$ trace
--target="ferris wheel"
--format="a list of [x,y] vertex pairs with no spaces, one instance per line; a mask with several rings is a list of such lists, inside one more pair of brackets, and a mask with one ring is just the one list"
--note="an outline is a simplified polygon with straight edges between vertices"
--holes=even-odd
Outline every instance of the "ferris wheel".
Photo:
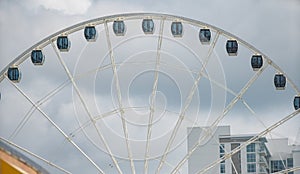
[[[197,173],[205,173],[258,139],[265,136],[286,136],[275,130],[298,116],[300,109],[300,90],[282,69],[266,55],[247,42],[228,32],[206,23],[184,17],[164,14],[146,13],[129,13],[102,17],[77,24],[57,32],[42,40],[22,53],[1,71],[0,78],[1,100],[0,104],[1,120],[0,137],[2,141],[15,147],[34,158],[54,173],[146,173],[187,173],[187,164],[194,151],[208,141],[218,126],[243,119],[246,128],[248,121],[256,120],[259,125],[258,134],[220,158],[211,163],[207,167],[198,169]],[[198,141],[188,148],[186,144],[189,134],[188,127],[206,127],[207,131],[201,135]],[[277,114],[274,118],[263,118],[270,109]],[[284,105],[276,106],[271,105],[274,100],[281,101]],[[260,103],[270,103],[267,108]]]

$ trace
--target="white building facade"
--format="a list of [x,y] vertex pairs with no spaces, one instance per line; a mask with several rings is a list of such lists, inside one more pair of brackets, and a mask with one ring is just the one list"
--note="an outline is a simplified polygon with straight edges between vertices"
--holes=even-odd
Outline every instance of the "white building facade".
[[[269,163],[270,165],[270,171],[271,173],[276,172],[283,170],[287,168],[299,167],[300,165],[300,146],[294,145],[288,145],[288,139],[286,138],[281,138],[279,139],[272,139],[268,140],[268,144],[267,145],[268,149],[272,152],[272,157],[271,155]],[[300,171],[296,171],[294,172],[289,172],[289,174],[300,174]]]
[[[221,162],[220,164],[209,170],[209,173],[218,174],[216,173],[227,174],[267,174],[298,166],[300,166],[300,146],[288,146],[288,139],[276,139],[268,140],[265,138],[261,138],[256,141],[232,156],[231,158]],[[211,132],[209,138],[202,140],[200,145],[193,153],[188,162],[188,173],[193,174],[214,162],[227,153],[239,146],[243,143],[256,135],[230,135],[230,126],[220,126]],[[191,128],[188,128],[188,150],[190,150],[198,140],[206,136],[209,129],[206,128],[195,127]],[[289,174],[300,174],[300,171],[295,171],[293,172],[289,172]]]

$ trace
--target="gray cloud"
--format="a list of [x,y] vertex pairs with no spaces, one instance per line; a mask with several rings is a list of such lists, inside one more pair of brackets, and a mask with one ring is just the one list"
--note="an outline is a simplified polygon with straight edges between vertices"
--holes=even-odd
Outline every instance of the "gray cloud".
[[[300,11],[300,4],[298,0],[282,1],[241,1],[237,0],[225,1],[216,0],[208,1],[137,1],[133,0],[123,1],[75,1],[71,5],[64,1],[58,6],[56,1],[43,1],[27,0],[21,2],[17,1],[1,0],[0,5],[0,70],[4,67],[23,51],[40,40],[53,33],[66,27],[85,20],[106,15],[127,12],[138,12],[142,11],[159,12],[180,15],[212,24],[230,32],[250,43],[265,53],[287,73],[296,84],[300,86],[299,68],[300,62],[299,55],[300,23],[298,19]],[[293,111],[292,100],[295,94],[289,84],[286,91],[275,91],[273,84],[274,69],[268,68],[243,97],[257,114],[253,116],[249,110],[239,101],[223,120],[221,124],[230,124],[234,133],[256,133]],[[41,114],[35,111],[32,117],[13,141],[63,166],[73,173],[96,173],[95,168],[72,146],[43,118]],[[28,59],[21,67],[23,78],[19,85],[35,102],[52,89],[65,82],[67,78],[50,45],[44,49],[46,56],[46,61],[44,67],[34,67]],[[81,122],[89,121],[88,117],[72,87],[69,83],[65,88],[44,104],[42,108],[67,133],[74,132],[79,126],[76,119],[76,113]],[[101,71],[97,74],[93,73],[76,81],[93,115],[109,111],[113,108],[113,103],[117,104],[117,97],[112,98],[111,91],[115,91],[111,69]],[[110,58],[101,52],[107,47],[99,48],[101,44],[105,44],[105,33],[101,31],[97,42],[88,44],[81,57],[78,56],[85,44],[81,31],[70,36],[73,44],[69,53],[61,53],[64,60],[72,72],[79,73],[86,72],[87,68],[96,68],[109,62]],[[225,53],[225,38],[220,38],[216,48],[215,62],[219,61],[224,69],[227,86],[237,94],[254,73],[249,65],[251,53],[245,49],[241,48],[238,57],[228,57]],[[2,97],[0,104],[0,136],[8,137],[29,109],[31,105],[4,80],[0,85]],[[197,74],[192,74],[187,78],[187,72],[175,70],[180,73],[176,76],[168,71],[168,67],[162,65],[166,73],[159,78],[160,102],[164,103],[163,96],[167,101],[167,109],[172,111],[179,112],[192,84],[191,78],[195,78]],[[185,126],[194,124],[204,126],[210,123],[209,117],[214,118],[219,115],[216,110],[210,111],[210,104],[219,100],[223,100],[222,96],[211,99],[214,93],[221,93],[221,88],[212,83],[208,83],[207,79],[202,79],[198,89],[200,100],[200,105],[195,98],[192,103],[193,107],[200,109],[199,117],[195,117],[197,110],[189,109],[186,116],[193,121],[185,120],[181,129],[184,133]],[[101,151],[86,138],[82,131],[75,131],[74,140],[107,173],[117,173],[116,169],[108,155]],[[178,43],[163,39],[163,51],[175,54],[187,69],[199,70],[201,63],[193,59],[193,55],[189,53]],[[136,77],[130,92],[130,100],[136,99],[135,105],[141,104],[147,104],[152,87],[153,77],[141,76],[146,82]],[[143,45],[155,39],[143,41],[137,40],[129,41],[115,50],[118,61],[127,59],[139,49],[139,44]],[[110,137],[109,126],[114,126],[122,136],[123,131],[119,123],[111,122],[112,118],[121,116],[116,114],[105,119],[107,126],[103,130],[105,136],[115,151],[119,150],[118,144],[123,144],[121,148],[125,147],[123,142],[119,142],[118,137]],[[288,136],[291,141],[295,140],[299,117],[295,117],[294,121],[289,122],[276,130],[272,135],[282,137]],[[185,142],[181,144],[176,140],[178,147],[167,159],[174,166],[186,152]],[[203,58],[206,48],[202,47],[197,50],[200,45],[195,31],[195,39],[181,40]],[[161,132],[160,126],[168,126],[172,129],[170,122],[176,118],[176,114],[167,114],[160,123],[155,125],[154,135],[158,136]],[[171,65],[179,65],[178,61],[170,61],[172,56],[162,53],[162,60]],[[117,158],[123,171],[130,171],[129,162]],[[119,70],[127,73],[131,69],[139,70],[139,67],[122,65]],[[138,128],[131,125],[132,136],[137,138],[146,131],[137,132]],[[215,73],[219,73],[224,70],[212,67],[207,72],[210,77]],[[193,29],[186,26],[185,37],[193,38]],[[142,30],[127,28],[127,34],[133,36]],[[131,59],[142,57],[151,59],[155,54],[141,54]],[[166,23],[164,34],[173,39],[170,34],[169,23]],[[157,166],[158,160],[150,161],[151,170]],[[120,42],[122,38],[111,37],[114,45]],[[227,93],[226,104],[230,102],[234,95]],[[143,169],[143,162],[136,162],[136,169]],[[155,51],[157,45],[155,40],[149,47]],[[140,66],[140,70],[154,66],[154,62],[148,66]],[[134,25],[139,27],[140,23],[128,22],[128,26]],[[130,78],[129,74],[124,73],[121,80]],[[130,101],[123,99],[125,105],[130,107]],[[163,145],[167,139],[156,140]],[[180,97],[178,91],[183,92],[182,100],[178,101]],[[90,124],[85,130],[94,130]],[[54,174],[59,172],[47,166]],[[153,145],[153,149],[162,150],[158,146]],[[99,57],[92,57],[92,55],[102,53]],[[139,113],[136,109],[127,113]],[[174,80],[177,84],[187,84],[180,86],[175,86]],[[164,171],[169,172],[169,168],[165,166]],[[185,135],[177,135],[177,140]],[[96,76],[96,82],[91,82]],[[84,164],[85,168],[77,164]],[[244,124],[250,122],[254,124]]]

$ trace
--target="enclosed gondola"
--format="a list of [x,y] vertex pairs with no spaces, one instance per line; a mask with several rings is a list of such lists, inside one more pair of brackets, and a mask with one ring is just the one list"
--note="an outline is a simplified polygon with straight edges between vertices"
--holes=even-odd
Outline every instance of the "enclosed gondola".
[[181,22],[172,22],[171,27],[171,32],[174,37],[182,37],[183,31],[183,26]]
[[256,71],[260,69],[263,65],[263,59],[261,55],[253,55],[251,59],[251,65],[254,71]]
[[124,21],[120,20],[118,21],[114,21],[113,24],[113,30],[116,36],[124,36],[125,34],[125,30],[126,30]]
[[226,44],[226,50],[229,56],[236,56],[238,51],[238,42],[235,40],[228,40]]
[[143,19],[142,24],[142,28],[144,33],[147,34],[153,34],[154,32],[154,23],[152,19]]
[[59,36],[57,39],[57,47],[60,51],[64,52],[68,52],[70,48],[71,44],[71,43],[68,38],[67,36]]
[[34,65],[43,65],[45,58],[45,57],[42,52],[42,50],[33,50],[31,53],[31,60]]
[[274,77],[274,84],[277,90],[284,90],[286,85],[286,77],[282,74],[278,73],[280,74],[276,74]]
[[15,83],[18,83],[21,79],[21,72],[20,72],[18,67],[14,66],[9,68],[8,67],[7,75],[8,79]]
[[300,95],[294,97],[294,103],[293,101],[294,105],[295,110],[298,110],[300,107]]
[[85,39],[89,42],[95,42],[97,38],[97,32],[95,26],[86,26],[84,30],[84,35]]
[[204,44],[209,44],[210,43],[211,35],[210,29],[200,29],[199,34],[199,38],[201,43]]

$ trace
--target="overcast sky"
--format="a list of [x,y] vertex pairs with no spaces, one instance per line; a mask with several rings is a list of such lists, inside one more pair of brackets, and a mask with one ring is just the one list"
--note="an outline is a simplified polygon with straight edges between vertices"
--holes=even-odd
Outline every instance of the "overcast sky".
[[[295,84],[300,88],[300,77],[299,73],[300,59],[299,43],[300,39],[300,1],[296,0],[209,0],[189,0],[185,1],[175,0],[156,1],[120,0],[111,1],[93,0],[0,0],[0,70],[29,47],[46,37],[62,29],[86,20],[114,14],[138,12],[150,12],[172,14],[202,21],[220,28],[235,35],[256,47],[279,65]],[[201,46],[197,52],[199,41],[197,37],[198,29],[186,25],[184,32],[185,38],[179,41],[171,37],[169,31],[170,22],[165,22],[164,31],[165,38],[162,43],[162,60],[161,71],[159,78],[158,92],[156,97],[157,111],[154,116],[153,140],[150,144],[150,157],[156,157],[163,153],[164,147],[156,144],[165,144],[169,137],[196,76],[190,72],[171,69],[168,65],[175,65],[182,69],[200,70],[201,62],[195,59],[195,54],[203,58],[209,47]],[[64,167],[73,173],[97,173],[96,169],[72,146],[68,143],[39,112],[35,111],[19,134],[14,137],[10,137],[32,105],[5,80],[0,85],[1,98],[0,107],[0,136],[7,138]],[[268,67],[243,97],[256,114],[252,113],[239,101],[219,125],[231,125],[232,134],[258,133],[293,111],[292,101],[296,93],[288,83],[286,91],[275,91],[272,78],[276,72],[272,67]],[[141,62],[144,66],[118,66],[122,97],[124,101],[123,106],[148,106],[154,78],[155,60],[157,44],[157,37],[135,38],[127,41],[127,44],[120,44],[115,51],[116,62]],[[85,124],[89,119],[73,87],[69,84],[50,100],[44,103],[41,107],[67,134],[75,134],[74,141],[107,173],[118,173],[110,157],[101,151],[105,149],[91,123],[84,128],[85,132],[75,131],[78,127],[78,122]],[[191,107],[186,111],[187,118],[183,123],[172,147],[173,151],[166,160],[174,166],[186,152],[185,127],[194,125],[208,126],[222,111],[224,106],[233,99],[233,95],[211,83],[207,79],[203,79],[191,103]],[[209,77],[238,93],[254,74],[249,64],[252,53],[242,46],[237,57],[228,57],[224,50],[225,38],[220,36],[206,73]],[[33,67],[29,59],[20,66],[23,76],[19,86],[35,102],[68,79],[67,75],[57,59],[51,46],[45,48],[46,57],[45,67]],[[110,60],[108,55],[104,27],[98,26],[99,36],[96,44],[85,44],[81,30],[71,36],[72,42],[70,54],[66,53],[61,54],[71,72],[76,75],[97,67],[106,65]],[[93,116],[108,112],[118,106],[118,98],[115,92],[112,69],[108,69],[82,77],[77,82]],[[145,110],[130,110],[126,113],[134,157],[138,159],[143,158],[145,142],[143,142],[146,134],[149,112]],[[116,113],[116,117],[108,117],[96,125],[108,140],[109,146],[117,157],[126,158],[127,153],[121,119]],[[296,138],[300,120],[298,116],[270,134],[268,138],[288,137],[291,144],[300,142]],[[127,174],[130,170],[129,161],[118,159],[119,165]],[[138,30],[131,30],[128,26],[126,38],[134,37],[140,34]],[[113,46],[121,43],[122,38],[111,36]],[[136,171],[142,171],[144,163],[135,161]],[[154,160],[149,163],[152,173],[159,162]],[[127,22],[133,26],[140,26],[139,22]],[[155,34],[158,34],[159,20],[156,24]],[[185,49],[182,45],[187,45],[194,53]],[[163,171],[170,172],[170,167],[165,167]],[[57,170],[47,167],[51,172],[58,172]],[[186,173],[186,165],[181,172]],[[196,38],[192,39],[194,31]],[[138,58],[143,56],[143,62]],[[141,119],[143,115],[148,119]],[[142,63],[149,61],[148,65]]]

